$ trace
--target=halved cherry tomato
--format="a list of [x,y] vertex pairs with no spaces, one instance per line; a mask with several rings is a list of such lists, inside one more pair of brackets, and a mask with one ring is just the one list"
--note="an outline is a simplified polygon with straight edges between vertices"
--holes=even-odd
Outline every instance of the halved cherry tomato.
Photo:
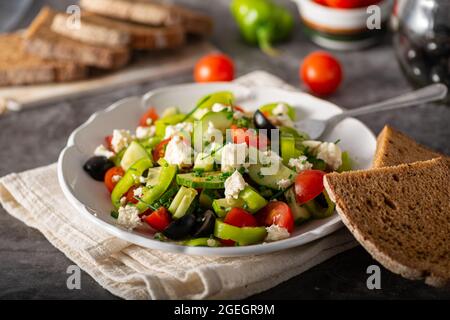
[[222,54],[210,54],[203,57],[196,63],[194,71],[194,78],[196,82],[205,82],[228,81],[232,81],[234,78],[234,64],[232,60],[229,56]]
[[290,208],[285,202],[279,201],[271,201],[262,209],[256,215],[260,224],[266,226],[270,226],[274,224],[287,229],[290,234],[294,228],[294,219]]
[[127,203],[130,203],[137,204],[139,201],[135,198],[134,191],[136,188],[136,186],[132,186],[127,192],[125,196],[126,198]]
[[[152,123],[156,121],[159,117],[154,107],[152,107],[147,110],[147,112],[140,118],[139,125],[144,127],[148,126]],[[151,123],[150,123],[149,119],[151,119]]]
[[159,208],[148,215],[144,217],[144,221],[153,228],[158,231],[162,231],[169,225],[171,221],[171,217],[169,212],[165,207],[161,207]]
[[303,204],[313,199],[322,193],[324,189],[323,179],[325,172],[318,170],[306,170],[299,173],[296,178],[294,187],[297,200],[298,204]]
[[310,89],[314,93],[318,95],[329,95],[336,91],[342,80],[343,75],[342,68],[338,60],[328,53],[323,51],[319,51],[311,54],[304,59],[299,72],[299,76]]
[[118,181],[114,181],[113,178],[114,176],[118,176],[123,177],[125,173],[123,169],[120,167],[112,167],[107,171],[105,175],[104,182],[109,192],[113,192],[112,191],[117,183],[118,183]]
[[315,0],[313,1],[319,4],[327,6],[327,0]]
[[236,125],[232,125],[231,128],[231,136],[233,143],[244,143],[244,142],[248,145],[253,147],[262,148],[267,146],[268,142],[267,136],[263,135],[258,135],[254,129],[242,128],[237,127]]
[[225,223],[238,227],[254,227],[258,226],[257,220],[256,220],[254,216],[245,210],[240,208],[232,208],[227,214],[224,220]]
[[105,137],[105,141],[106,147],[108,150],[113,151],[112,144],[112,140],[113,136],[111,135],[109,135]]
[[[225,223],[238,227],[254,227],[258,226],[258,223],[254,216],[245,210],[240,208],[232,208],[227,214],[224,220]],[[236,242],[232,240],[221,239],[221,243],[226,246],[233,246]]]
[[152,152],[153,159],[154,161],[158,161],[159,159],[164,157],[165,153],[165,149],[171,138],[166,138],[168,139],[163,140],[159,143],[156,146]]

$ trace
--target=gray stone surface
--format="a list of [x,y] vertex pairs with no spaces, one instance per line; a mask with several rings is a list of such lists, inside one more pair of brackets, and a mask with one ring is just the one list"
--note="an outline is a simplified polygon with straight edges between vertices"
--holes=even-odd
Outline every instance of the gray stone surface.
[[[131,87],[124,86],[121,90],[62,102],[0,117],[0,176],[13,172],[18,172],[55,162],[71,131],[87,119],[91,113],[104,108],[118,99],[135,94],[142,94],[150,89],[167,85],[192,81],[190,73],[171,78]],[[73,263],[57,250],[38,232],[17,221],[0,208],[0,299],[115,299],[88,275],[83,273],[81,290],[70,291],[66,287],[66,268]],[[305,273],[253,298],[293,299],[304,298],[348,299],[353,298],[410,298],[437,299],[450,298],[450,291],[431,288],[417,282],[407,281],[382,268],[382,290],[369,291],[366,287],[366,268],[372,264],[376,264],[362,248],[356,248],[333,258]],[[277,75],[294,85],[299,86],[298,73],[299,63],[305,55],[319,48],[308,42],[302,33],[298,21],[292,41],[279,47],[285,53],[279,58],[269,58],[253,48],[249,48],[241,42],[227,9],[229,0],[185,0],[177,1],[201,8],[211,14],[215,19],[217,27],[212,40],[215,45],[234,58],[239,75],[258,69],[264,69]],[[345,68],[345,80],[339,92],[330,98],[332,102],[350,108],[398,94],[410,90],[396,63],[388,40],[384,45],[362,52],[336,53]],[[450,153],[450,108],[443,105],[429,105],[407,110],[368,116],[360,118],[376,133],[386,122],[407,133],[419,141],[445,153]],[[51,0],[47,2],[64,9],[64,1]],[[282,1],[296,14],[296,9],[291,2]],[[44,1],[34,1],[34,13]],[[33,16],[30,12],[28,20]]]

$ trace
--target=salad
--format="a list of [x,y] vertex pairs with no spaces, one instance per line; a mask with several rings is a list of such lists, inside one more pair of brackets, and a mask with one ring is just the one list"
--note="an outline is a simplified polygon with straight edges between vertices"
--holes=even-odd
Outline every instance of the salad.
[[87,160],[83,168],[94,179],[103,181],[110,194],[114,209],[111,213],[117,224],[129,229],[138,229],[154,234],[154,238],[163,241],[171,241],[190,246],[241,246],[281,240],[290,237],[295,227],[311,219],[325,218],[333,214],[334,206],[323,187],[323,177],[327,172],[351,170],[349,154],[341,150],[338,142],[313,141],[294,127],[296,113],[293,107],[283,102],[276,102],[261,106],[256,112],[249,112],[235,103],[235,96],[230,92],[224,91],[210,94],[200,99],[190,112],[186,114],[180,112],[177,107],[167,108],[160,116],[152,106],[142,117],[135,131],[116,129],[95,149],[93,157]]

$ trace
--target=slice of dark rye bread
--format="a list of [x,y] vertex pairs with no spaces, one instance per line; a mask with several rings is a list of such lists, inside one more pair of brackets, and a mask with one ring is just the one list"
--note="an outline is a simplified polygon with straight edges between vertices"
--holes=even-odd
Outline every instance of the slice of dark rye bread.
[[378,261],[388,269],[409,279],[424,279],[427,284],[434,286],[442,286],[450,284],[450,169],[442,158],[396,166],[349,172],[340,174],[336,173],[327,174],[324,178],[324,184],[327,191],[344,223],[363,247]]
[[80,0],[80,4],[82,9],[108,17],[154,26],[167,26],[181,23],[187,33],[190,33],[204,36],[211,34],[213,27],[213,21],[209,16],[187,8],[160,1],[152,0]]
[[45,83],[52,82],[59,82],[83,79],[87,76],[87,67],[70,61],[66,62],[51,59],[47,60],[28,54],[22,50],[22,39],[21,34],[17,33],[0,35],[0,86],[15,85],[24,85]]
[[106,17],[103,17],[93,13],[82,11],[80,29],[69,28],[67,24],[68,15],[64,13],[59,13],[55,15],[51,27],[53,31],[67,37],[87,43],[98,45],[104,45],[114,47],[124,47],[128,46],[134,49],[147,49],[156,50],[180,48],[185,42],[185,34],[183,28],[180,24],[175,24],[170,26],[154,27],[137,24],[130,22],[121,21]]
[[130,52],[128,48],[114,48],[89,44],[68,38],[56,33],[51,30],[51,25],[56,12],[47,7],[44,7],[26,31],[24,41],[24,49],[30,53],[44,58],[59,59],[63,61],[71,61],[90,66],[106,69],[116,69],[126,65],[130,57]]
[[411,163],[413,162],[429,160],[440,157],[446,158],[446,156],[421,145],[409,137],[402,133],[387,125],[386,125],[377,137],[377,148],[373,163],[374,168],[380,167],[393,166],[405,163]]

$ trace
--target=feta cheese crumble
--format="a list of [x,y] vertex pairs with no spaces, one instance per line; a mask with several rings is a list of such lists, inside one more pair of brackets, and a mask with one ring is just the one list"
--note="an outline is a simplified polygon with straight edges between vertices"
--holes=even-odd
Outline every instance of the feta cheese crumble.
[[180,166],[185,165],[192,165],[192,149],[190,143],[184,139],[179,136],[174,136],[167,145],[165,153],[165,158],[169,164],[178,165]]
[[248,154],[248,148],[246,143],[234,144],[231,143],[224,146],[221,151],[221,165],[222,171],[230,171],[234,169],[238,169],[241,167],[246,166],[246,158]]
[[289,188],[292,184],[292,181],[289,179],[282,179],[277,182],[277,185],[281,191],[282,190]]
[[111,141],[111,145],[113,149],[116,153],[121,151],[123,148],[127,147],[132,140],[132,137],[129,130],[120,130],[117,129],[113,130],[113,136]]
[[139,177],[139,181],[141,184],[145,184],[147,182],[147,178],[143,176],[141,176]]
[[100,145],[95,149],[94,154],[96,156],[103,156],[109,159],[113,157],[115,154],[115,153],[109,150],[103,145]]
[[112,181],[117,183],[122,177],[123,176],[117,175],[113,175],[111,179]]
[[327,142],[313,141],[304,141],[303,144],[311,149],[312,152],[317,158],[322,160],[329,166],[334,170],[337,170],[342,164],[342,152],[340,148],[334,143]]
[[143,188],[141,187],[136,188],[133,192],[134,196],[137,197],[141,197],[143,193]]
[[124,206],[126,204],[126,200],[127,201],[125,196],[124,196],[120,198],[120,202],[119,200],[121,206]]
[[119,213],[117,221],[118,223],[119,224],[131,230],[141,225],[141,220],[139,216],[139,210],[134,206],[128,205],[124,207],[120,207],[118,213]]
[[166,127],[164,140],[165,139],[166,139],[179,134],[186,136],[186,135],[190,135],[193,131],[193,124],[190,122],[181,122],[175,125],[170,125]]
[[290,234],[286,228],[278,226],[279,225],[272,224],[271,226],[267,227],[266,226],[267,235],[265,239],[266,242],[277,241],[285,239],[290,237]]
[[135,134],[137,139],[143,139],[151,137],[155,135],[156,130],[155,126],[145,127],[140,126],[136,128],[136,132]]
[[228,198],[232,198],[237,199],[241,191],[244,190],[245,186],[247,185],[244,179],[237,169],[232,175],[225,180],[225,197]]
[[283,103],[279,103],[273,110],[272,113],[277,116],[287,114],[289,110],[287,105]]
[[297,173],[302,172],[300,171],[308,170],[312,169],[313,166],[314,165],[309,162],[308,161],[306,156],[301,156],[298,158],[291,158],[289,161],[288,166],[295,169]]

